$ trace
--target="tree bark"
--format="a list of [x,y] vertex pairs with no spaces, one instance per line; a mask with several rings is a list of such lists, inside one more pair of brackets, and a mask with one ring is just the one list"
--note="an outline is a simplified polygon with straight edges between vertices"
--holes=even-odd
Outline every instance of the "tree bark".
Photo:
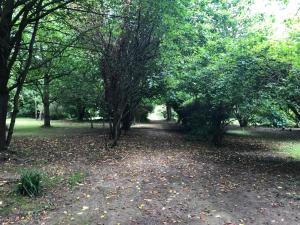
[[225,127],[224,122],[226,118],[226,112],[224,107],[223,104],[220,104],[218,108],[216,110],[212,118],[212,130],[213,134],[212,139],[213,144],[217,147],[220,147],[222,144],[224,136],[224,131]]
[[241,128],[244,128],[248,126],[248,120],[245,118],[239,118],[238,121]]
[[167,119],[166,117],[167,121],[171,121],[172,117],[172,109],[170,105],[168,103],[166,106],[167,115]]
[[7,1],[1,4],[2,8],[3,6],[0,16],[0,151],[4,151],[7,149],[6,140],[6,120],[8,108],[9,95],[9,91],[7,86],[9,78],[9,73],[8,63],[10,52],[10,46],[11,24],[13,12],[14,2],[12,1]]
[[14,97],[13,104],[13,110],[11,116],[10,126],[9,127],[6,141],[6,145],[9,146],[11,142],[15,125],[17,115],[19,111],[19,99],[22,88],[22,86],[18,86],[16,93]]
[[93,118],[90,118],[90,126],[92,130],[94,127]]
[[[20,4],[13,0],[8,0],[4,1],[1,1],[0,26],[0,151],[6,150],[10,142],[13,131],[15,119],[18,111],[18,107],[13,110],[12,119],[7,137],[6,136],[6,119],[8,108],[9,92],[17,88],[18,94],[15,95],[14,100],[14,106],[17,100],[18,101],[21,90],[32,60],[33,46],[40,19],[63,7],[71,2],[73,0],[67,0],[56,5],[57,1],[47,4],[43,4],[43,1],[28,1],[29,3],[23,8],[23,3]],[[16,84],[9,88],[7,88],[10,72],[14,65],[20,52],[20,48],[22,40],[23,33],[27,26],[34,23],[33,34],[29,45],[28,58],[24,70],[18,78]],[[16,31],[15,35],[11,36],[11,28],[16,26]],[[13,18],[14,11],[16,16]]]
[[112,133],[113,140],[112,147],[115,147],[116,146],[121,135],[121,121],[122,117],[118,119],[114,119],[112,126],[113,126],[113,135]]
[[38,20],[36,21],[35,21],[33,30],[28,50],[28,56],[25,63],[22,71],[20,72],[17,83],[17,88],[16,92],[14,96],[13,106],[13,110],[11,118],[11,120],[7,136],[6,142],[6,146],[9,146],[12,139],[16,118],[17,115],[19,111],[19,101],[20,95],[27,75],[31,64],[33,55],[33,49],[38,28],[39,24],[39,20]]
[[129,131],[131,127],[134,120],[134,116],[131,108],[129,107],[131,106],[127,106],[123,116],[122,119],[122,129],[126,131]]
[[6,130],[7,132],[6,123],[6,119],[8,106],[8,102],[9,96],[8,91],[6,87],[2,87],[2,85],[0,85],[0,152],[3,151],[7,150],[6,139]]
[[79,103],[77,106],[77,115],[78,113],[77,117],[78,121],[82,121],[84,120],[86,107]]
[[50,107],[50,94],[49,90],[50,84],[50,77],[48,73],[46,73],[44,77],[44,94],[43,98],[44,116],[44,127],[51,127]]

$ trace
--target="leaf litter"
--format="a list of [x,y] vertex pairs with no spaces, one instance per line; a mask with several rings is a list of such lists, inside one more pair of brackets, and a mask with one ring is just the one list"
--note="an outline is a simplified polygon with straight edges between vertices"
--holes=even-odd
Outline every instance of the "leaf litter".
[[[119,144],[115,149],[107,150],[102,136],[98,135],[103,131],[96,130],[83,135],[68,135],[61,137],[49,137],[15,138],[13,145],[18,154],[5,163],[1,169],[1,174],[6,171],[6,180],[10,176],[15,176],[17,168],[28,166],[37,167],[53,176],[69,177],[75,171],[85,171],[87,175],[83,182],[74,188],[69,188],[64,180],[54,187],[44,190],[44,194],[37,201],[50,201],[53,207],[40,211],[33,217],[25,216],[21,210],[16,210],[5,216],[0,214],[1,224],[141,224],[219,224],[223,225],[260,224],[300,224],[300,219],[299,215],[300,207],[299,199],[293,197],[299,195],[299,169],[281,161],[270,161],[259,154],[268,152],[268,145],[260,140],[254,139],[250,140],[227,136],[225,146],[219,149],[204,143],[187,141],[184,136],[178,130],[176,126],[165,123],[153,123],[138,126],[122,138]],[[0,211],[5,204],[5,194],[1,193],[1,198]],[[10,185],[4,185],[0,190],[2,192],[7,191]],[[255,151],[258,154],[243,154]]]

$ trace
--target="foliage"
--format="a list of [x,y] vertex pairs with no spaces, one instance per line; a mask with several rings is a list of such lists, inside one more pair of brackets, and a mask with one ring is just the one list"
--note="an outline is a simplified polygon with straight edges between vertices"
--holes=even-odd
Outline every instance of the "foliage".
[[[179,122],[183,120],[181,113],[189,108],[196,110],[192,114],[202,120],[195,112],[202,113],[201,109],[195,109],[188,104],[204,104],[208,122],[217,109],[224,108],[225,120],[236,119],[242,127],[258,124],[277,127],[286,126],[300,126],[300,100],[299,15],[291,16],[284,23],[289,36],[279,39],[270,31],[275,20],[265,15],[249,13],[253,7],[253,1],[219,0],[150,1],[144,0],[123,1],[117,0],[93,1],[39,1],[31,0],[26,3],[21,1],[10,10],[2,8],[17,18],[11,21],[12,29],[7,38],[14,44],[10,50],[2,44],[1,49],[9,54],[2,58],[7,60],[3,65],[11,65],[9,72],[1,82],[1,93],[4,99],[0,106],[4,108],[0,114],[10,108],[12,120],[7,139],[4,128],[5,120],[0,118],[2,128],[0,132],[0,146],[9,145],[13,132],[16,115],[34,117],[38,108],[44,115],[44,125],[50,126],[50,119],[59,119],[63,118],[83,120],[98,117],[110,122],[110,136],[115,144],[123,130],[129,130],[134,121],[145,121],[152,105],[167,105],[168,115],[172,112],[170,105],[178,115]],[[205,131],[208,125],[199,121],[198,133],[206,138],[215,132]],[[24,27],[20,27],[22,16],[17,13],[25,4],[27,8],[20,12],[24,17]],[[45,11],[41,18],[36,16]],[[9,102],[5,100],[10,92]],[[17,36],[19,27],[21,36]],[[34,19],[28,20],[30,14]]]
[[32,169],[26,169],[21,171],[21,175],[20,182],[18,185],[17,189],[19,193],[26,196],[33,197],[37,196],[41,191],[41,183],[42,175],[39,171]]
[[[268,25],[262,17],[247,14],[252,3],[241,1],[201,1],[202,4],[198,4],[185,16],[190,20],[185,20],[179,25],[181,29],[176,29],[176,39],[172,36],[164,41],[162,57],[166,63],[165,69],[167,89],[165,99],[179,115],[179,121],[184,121],[183,116],[187,112],[193,115],[194,120],[189,123],[195,125],[198,135],[206,138],[213,139],[213,132],[209,136],[210,131],[200,114],[206,115],[201,108],[193,107],[199,103],[204,104],[210,116],[218,106],[223,105],[225,110],[226,120],[233,118],[239,121],[241,126],[245,126],[253,124],[263,124],[277,127],[297,125],[300,120],[298,90],[299,85],[297,63],[299,59],[297,52],[297,29],[294,30],[289,38],[275,41],[266,33]],[[258,29],[254,25],[259,22],[266,26]],[[184,105],[187,100],[192,105]],[[294,21],[290,24],[300,24]],[[196,126],[197,120],[201,121]],[[294,117],[294,123],[290,122]],[[188,112],[190,110],[195,112]]]
[[35,94],[32,90],[28,89],[22,93],[20,99],[20,109],[19,116],[24,117],[34,117],[35,115],[35,108],[37,103],[35,98]]
[[218,105],[213,106],[208,102],[202,102],[198,100],[194,100],[196,101],[189,102],[183,105],[183,106],[180,110],[180,117],[184,126],[189,132],[191,135],[201,137],[206,139],[212,142],[218,146],[222,144],[222,140],[225,132],[225,128],[229,118],[229,114],[227,112],[225,107],[222,103]]
[[154,106],[152,104],[148,103],[141,103],[135,110],[134,115],[136,122],[147,122],[148,120],[147,116],[148,118],[149,113],[153,112],[154,108]]
[[[0,31],[0,83],[0,151],[6,150],[12,139],[15,122],[16,117],[19,111],[19,99],[34,58],[34,50],[40,25],[45,18],[67,6],[73,0],[53,1],[34,0],[20,1],[1,1],[0,4]],[[6,132],[6,120],[10,96],[12,96],[12,109],[10,126],[7,134]]]

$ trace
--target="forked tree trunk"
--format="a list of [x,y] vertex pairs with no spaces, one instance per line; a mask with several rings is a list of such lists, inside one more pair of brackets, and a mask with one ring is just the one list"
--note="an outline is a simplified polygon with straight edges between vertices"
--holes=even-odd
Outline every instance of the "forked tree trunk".
[[112,139],[112,147],[115,147],[116,146],[121,134],[121,124],[122,116],[117,116],[117,117],[115,116],[113,120],[112,127],[112,135],[111,133]]
[[19,100],[22,89],[27,75],[30,67],[33,55],[33,48],[38,28],[39,22],[39,20],[37,20],[34,25],[33,31],[30,42],[28,50],[28,56],[26,61],[24,65],[24,67],[19,76],[17,88],[16,92],[14,96],[13,106],[13,110],[11,118],[11,120],[7,136],[6,145],[7,146],[9,146],[12,139],[16,118],[17,115],[19,111]]

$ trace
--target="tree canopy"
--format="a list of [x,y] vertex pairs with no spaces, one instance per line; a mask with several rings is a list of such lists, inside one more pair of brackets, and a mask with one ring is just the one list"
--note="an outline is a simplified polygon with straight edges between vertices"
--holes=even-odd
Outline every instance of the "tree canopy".
[[[167,104],[168,119],[171,119],[171,108],[176,112],[178,121],[192,134],[211,140],[217,145],[221,144],[224,130],[233,120],[237,120],[241,126],[254,125],[265,125],[278,127],[299,126],[300,118],[300,54],[299,5],[294,5],[295,13],[284,20],[253,10],[259,2],[244,0],[163,0],[159,1],[139,0],[90,0],[86,1],[74,0],[5,0],[0,2],[0,147],[3,151],[9,146],[12,136],[17,115],[41,117],[44,121],[44,126],[49,128],[51,119],[64,118],[76,118],[80,120],[96,118],[101,118],[110,124],[109,134],[115,146],[123,130],[128,130],[136,118],[147,118],[147,113],[157,104]],[[289,1],[273,1],[269,4],[276,4],[283,9],[289,5]],[[272,27],[278,27],[278,20],[284,36],[278,37],[278,30],[273,31]],[[11,118],[9,129],[5,127],[8,111]]]

